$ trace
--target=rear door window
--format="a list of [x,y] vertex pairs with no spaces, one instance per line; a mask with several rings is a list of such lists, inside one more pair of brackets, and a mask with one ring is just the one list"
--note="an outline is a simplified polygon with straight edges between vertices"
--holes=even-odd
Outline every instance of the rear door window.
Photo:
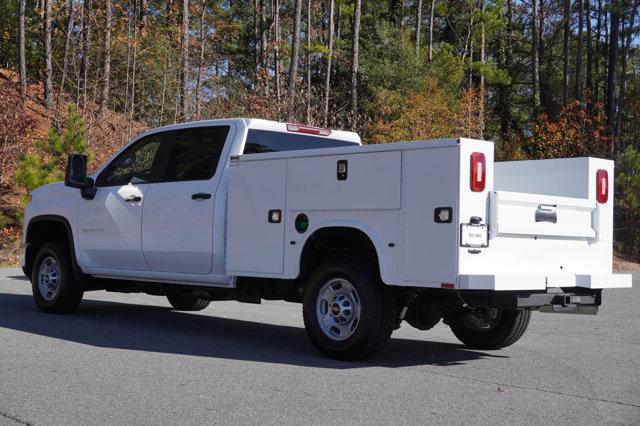
[[176,138],[165,170],[164,181],[208,180],[214,175],[230,128],[229,126],[218,126],[212,127],[187,129],[180,131]]
[[244,149],[242,154],[250,154],[272,152],[327,148],[350,146],[355,146],[356,144],[352,142],[304,135],[255,129],[249,129]]

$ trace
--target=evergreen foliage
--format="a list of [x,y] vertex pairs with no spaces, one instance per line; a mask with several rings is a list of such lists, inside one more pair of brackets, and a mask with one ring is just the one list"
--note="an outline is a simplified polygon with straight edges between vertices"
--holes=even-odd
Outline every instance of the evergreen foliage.
[[28,192],[42,185],[62,180],[64,176],[64,171],[68,155],[72,153],[86,154],[88,150],[87,134],[85,125],[74,104],[68,104],[68,116],[64,132],[58,132],[54,127],[50,128],[47,138],[43,140],[35,140],[34,145],[34,150],[21,157],[15,176],[16,183]]
[[640,152],[633,147],[628,147],[626,151],[621,155],[616,178],[616,201],[615,220],[616,224],[615,231],[616,240],[620,251],[630,254],[640,254],[640,205]]

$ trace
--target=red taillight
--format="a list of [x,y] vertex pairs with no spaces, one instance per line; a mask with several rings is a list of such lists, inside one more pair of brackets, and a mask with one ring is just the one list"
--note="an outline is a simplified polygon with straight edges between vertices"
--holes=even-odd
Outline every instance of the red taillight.
[[470,174],[471,178],[470,187],[472,191],[476,192],[480,192],[484,191],[485,187],[486,177],[486,162],[485,155],[482,153],[475,152],[471,154],[471,172]]
[[287,131],[314,135],[321,136],[328,136],[332,133],[330,129],[302,125],[287,123]]
[[607,170],[599,169],[596,174],[596,198],[599,203],[606,203],[608,200],[608,174]]

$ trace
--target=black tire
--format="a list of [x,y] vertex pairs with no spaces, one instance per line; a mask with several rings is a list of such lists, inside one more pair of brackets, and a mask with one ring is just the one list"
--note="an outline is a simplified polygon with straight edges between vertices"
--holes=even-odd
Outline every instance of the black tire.
[[[81,302],[84,292],[82,286],[75,281],[68,246],[62,242],[51,242],[43,245],[39,250],[35,258],[31,276],[32,290],[36,306],[45,313],[62,314],[68,314],[74,312]],[[44,270],[41,275],[41,266]],[[41,280],[43,285],[41,289]]]
[[184,311],[199,311],[204,309],[210,304],[210,300],[198,298],[193,296],[172,295],[168,295],[167,298],[169,302],[175,310]]
[[472,321],[470,319],[474,312],[449,320],[448,324],[454,334],[462,343],[471,348],[492,350],[506,347],[511,345],[518,341],[524,334],[530,322],[531,311],[527,310],[519,310],[497,309],[493,311],[498,313],[499,316],[483,329],[471,325]]
[[[318,266],[309,279],[304,291],[303,310],[303,316],[306,332],[313,346],[324,356],[334,359],[352,361],[362,360],[371,357],[380,351],[388,341],[394,328],[394,320],[395,304],[393,291],[381,282],[377,268],[373,262],[353,257],[329,259]],[[355,289],[359,311],[359,318],[352,330],[350,336],[343,340],[337,340],[326,334],[319,322],[316,310],[321,290],[334,279],[344,279]]]

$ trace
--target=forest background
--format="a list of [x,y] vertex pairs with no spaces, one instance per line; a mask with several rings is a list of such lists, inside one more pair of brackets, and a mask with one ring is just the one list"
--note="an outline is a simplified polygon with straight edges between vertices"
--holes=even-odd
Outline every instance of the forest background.
[[639,0],[270,0],[0,0],[0,263],[16,263],[22,211],[29,189],[60,178],[68,152],[88,152],[94,166],[109,157],[134,135],[150,127],[184,121],[239,116],[255,117],[358,131],[365,144],[447,137],[469,137],[495,141],[498,160],[512,160],[585,156],[607,157],[616,161],[615,249],[629,257],[640,257],[640,107]]

